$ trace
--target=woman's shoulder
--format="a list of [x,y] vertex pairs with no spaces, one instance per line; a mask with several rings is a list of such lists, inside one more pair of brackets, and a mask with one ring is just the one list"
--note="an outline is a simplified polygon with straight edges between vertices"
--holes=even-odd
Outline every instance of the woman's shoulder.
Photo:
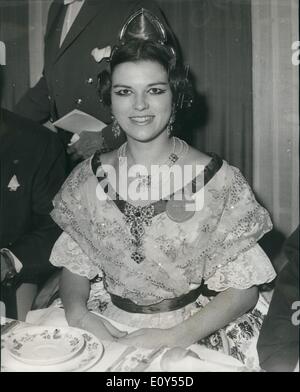
[[195,178],[196,181],[203,181],[203,177],[205,185],[214,178],[213,184],[218,187],[229,186],[238,178],[241,182],[242,175],[238,169],[230,165],[227,161],[222,159],[218,154],[212,152],[206,153],[199,150],[189,145],[188,155],[187,153],[182,162],[182,166],[186,166],[190,165],[194,168],[196,173],[200,173]]
[[118,150],[114,150],[112,151],[103,153],[100,155],[101,161],[102,164],[109,165],[114,165],[118,156]]
[[113,151],[102,153],[100,151],[96,151],[93,156],[89,159],[90,161],[90,166],[94,175],[97,175],[97,171],[105,165],[108,165],[115,166],[118,156],[118,150],[113,150]]
[[184,163],[192,165],[197,164],[201,165],[206,166],[208,165],[212,158],[211,156],[203,152],[202,152],[195,148],[191,146],[189,146],[188,155],[187,153],[184,159]]
[[221,157],[214,153],[206,153],[199,150],[191,146],[189,146],[188,152],[182,161],[182,165],[189,165],[198,168],[203,168],[207,172],[215,172],[215,173],[219,172],[222,167],[222,172],[226,171],[226,167],[228,170],[228,165],[226,161],[224,161]]
[[[213,152],[206,153],[199,150],[189,145],[188,155],[187,153],[182,162],[183,165],[191,165],[195,167],[197,165],[204,168],[205,182],[207,183],[213,178],[215,179],[214,184],[218,183],[218,187],[239,187],[240,190],[246,188],[250,188],[249,184],[239,168],[232,165],[217,154]],[[201,175],[199,179],[202,179]]]

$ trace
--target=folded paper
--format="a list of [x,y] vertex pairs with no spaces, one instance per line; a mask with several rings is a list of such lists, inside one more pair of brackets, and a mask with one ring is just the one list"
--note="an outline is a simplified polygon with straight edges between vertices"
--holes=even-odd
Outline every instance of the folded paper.
[[76,109],[70,112],[52,124],[55,126],[71,132],[79,134],[84,131],[97,132],[101,131],[106,125],[105,123],[90,115],[84,112]]

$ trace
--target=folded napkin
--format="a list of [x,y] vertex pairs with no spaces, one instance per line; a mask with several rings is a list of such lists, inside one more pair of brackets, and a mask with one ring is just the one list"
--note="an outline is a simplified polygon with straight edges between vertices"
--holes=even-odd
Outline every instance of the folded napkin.
[[[37,325],[60,326],[68,326],[68,324],[65,315],[64,309],[54,306],[48,308],[36,310],[28,312],[26,318],[26,322]],[[120,330],[125,331],[129,333],[135,331],[137,328],[130,327],[126,325],[117,322],[95,312],[91,312],[99,317],[108,321],[114,326]]]
[[60,326],[68,326],[68,324],[65,315],[64,309],[56,307],[48,307],[50,308],[41,309],[28,312],[27,316],[26,317],[26,322],[29,323],[37,325]]
[[162,370],[170,372],[239,372],[248,371],[244,365],[239,361],[229,356],[216,351],[205,348],[198,345],[192,345],[189,351],[179,347],[172,348],[164,354],[161,360],[161,366]]

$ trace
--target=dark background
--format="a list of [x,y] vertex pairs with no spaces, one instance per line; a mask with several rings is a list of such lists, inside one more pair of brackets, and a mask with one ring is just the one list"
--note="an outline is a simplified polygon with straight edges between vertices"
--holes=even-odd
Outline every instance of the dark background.
[[[252,54],[251,27],[251,5],[249,0],[157,0],[164,12],[180,43],[185,60],[190,66],[192,76],[195,82],[197,93],[193,110],[189,116],[185,117],[181,129],[181,136],[202,151],[213,151],[234,165],[240,168],[250,183],[252,182]],[[3,92],[3,106],[10,110],[29,86],[29,44],[28,35],[29,29],[28,0],[0,0],[0,39],[6,43],[7,51],[7,64],[4,77],[5,82]]]

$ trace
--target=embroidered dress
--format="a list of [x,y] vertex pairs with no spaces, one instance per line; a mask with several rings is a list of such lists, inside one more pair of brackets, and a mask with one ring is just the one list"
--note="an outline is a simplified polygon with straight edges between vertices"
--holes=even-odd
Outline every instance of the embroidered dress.
[[[54,265],[68,268],[71,272],[84,276],[93,281],[88,307],[118,322],[139,328],[144,327],[169,328],[189,318],[209,302],[214,295],[229,288],[244,289],[272,281],[276,275],[269,260],[256,241],[273,227],[268,212],[258,204],[249,186],[238,169],[214,156],[201,174],[194,179],[192,188],[197,191],[194,198],[201,197],[204,201],[202,208],[189,215],[181,221],[174,219],[167,200],[161,200],[148,206],[136,216],[136,208],[118,197],[114,200],[110,197],[109,184],[102,172],[100,159],[98,154],[75,168],[54,200],[54,209],[50,215],[64,231],[53,248],[51,261]],[[200,342],[208,347],[228,353],[254,368],[258,365],[255,353],[256,340],[267,306],[260,297],[255,308],[226,327]],[[203,284],[205,289],[194,302],[176,310],[151,314],[129,313],[112,304],[110,295],[129,300],[138,305],[145,306],[184,295]],[[141,236],[134,235],[133,225],[143,231]],[[132,256],[137,252],[143,255],[142,261]]]

